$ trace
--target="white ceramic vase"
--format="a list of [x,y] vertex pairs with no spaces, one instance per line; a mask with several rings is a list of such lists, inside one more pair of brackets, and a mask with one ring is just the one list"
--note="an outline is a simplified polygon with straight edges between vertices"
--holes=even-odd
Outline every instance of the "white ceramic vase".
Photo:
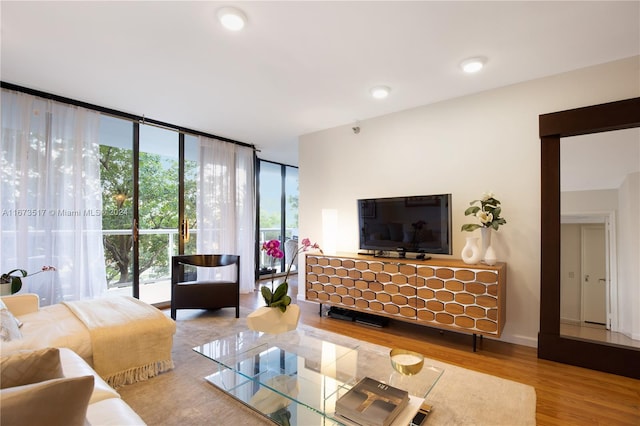
[[497,259],[495,251],[492,246],[489,246],[486,252],[484,257],[484,261],[487,265],[492,266],[496,264],[497,263]]
[[296,329],[300,316],[300,308],[294,304],[290,304],[283,313],[278,307],[270,307],[264,306],[251,313],[247,317],[247,325],[249,329],[270,334],[277,334],[282,333]]
[[478,237],[466,237],[466,243],[461,253],[462,260],[468,264],[476,264],[481,260],[482,256],[482,252],[478,244]]
[[0,283],[0,296],[4,296],[11,295],[11,284],[10,282],[8,283]]
[[497,258],[496,253],[491,244],[492,228],[481,228],[482,242],[482,258],[484,263],[491,266],[497,264]]

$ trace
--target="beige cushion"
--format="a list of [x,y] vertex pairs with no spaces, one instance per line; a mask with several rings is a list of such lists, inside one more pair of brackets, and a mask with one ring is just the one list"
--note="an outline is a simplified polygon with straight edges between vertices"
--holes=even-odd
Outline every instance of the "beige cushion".
[[94,376],[84,376],[76,378],[67,378],[55,379],[33,384],[4,389],[0,393],[0,403],[2,407],[0,414],[0,423],[4,426],[21,426],[25,425],[36,426],[84,426],[89,401],[94,385]]
[[0,309],[0,339],[3,341],[9,341],[22,338],[22,335],[19,329],[18,322],[11,312],[7,309]]
[[26,314],[39,311],[40,296],[33,293],[17,293],[12,295],[2,297],[2,300],[6,306],[14,316],[19,317]]
[[113,398],[120,398],[120,395],[103,380],[81,357],[71,350],[67,348],[60,348],[60,360],[64,377],[77,377],[89,375],[94,375],[94,389],[90,400],[90,404],[106,399]]
[[32,351],[20,351],[0,359],[0,387],[1,389],[25,385],[63,377],[63,371],[61,365],[59,351],[56,347]]
[[[121,399],[117,398],[111,398],[90,404],[87,411],[87,423],[92,426],[146,426],[146,424],[132,408]],[[171,422],[169,418],[163,423],[168,424],[188,424],[188,422]],[[210,424],[216,424],[216,420],[212,420]]]

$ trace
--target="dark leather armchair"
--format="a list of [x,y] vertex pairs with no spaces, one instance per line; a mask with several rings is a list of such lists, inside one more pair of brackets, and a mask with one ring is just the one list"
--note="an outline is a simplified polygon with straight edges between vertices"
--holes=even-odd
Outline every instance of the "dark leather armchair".
[[[217,309],[227,307],[236,307],[236,318],[239,318],[239,292],[240,256],[231,255],[197,254],[195,255],[178,255],[172,257],[171,287],[172,291],[171,306],[171,318],[176,320],[176,309]],[[235,264],[235,281],[198,280],[196,275],[195,280],[184,281],[183,265],[190,265],[200,267],[227,267]]]

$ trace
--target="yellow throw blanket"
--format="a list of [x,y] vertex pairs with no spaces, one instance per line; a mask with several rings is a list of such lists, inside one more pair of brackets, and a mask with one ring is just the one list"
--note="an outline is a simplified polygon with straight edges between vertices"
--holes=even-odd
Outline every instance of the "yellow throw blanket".
[[173,368],[171,352],[173,339],[176,329],[175,323],[155,307],[128,296],[119,296],[97,299],[67,302],[63,302],[88,328],[92,340],[93,366],[97,373],[114,388],[146,379]]

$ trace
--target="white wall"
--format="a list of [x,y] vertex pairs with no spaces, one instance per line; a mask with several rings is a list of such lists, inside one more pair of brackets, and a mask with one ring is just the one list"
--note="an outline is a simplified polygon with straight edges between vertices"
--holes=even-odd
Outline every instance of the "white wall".
[[[357,198],[453,193],[453,258],[459,258],[467,234],[458,230],[467,219],[463,213],[469,202],[489,190],[495,192],[502,205],[507,224],[494,234],[492,241],[500,260],[508,262],[507,319],[502,340],[536,347],[539,326],[540,264],[540,145],[538,134],[538,116],[545,113],[640,96],[640,56],[627,59],[408,110],[360,122],[361,132],[355,136],[351,124],[301,136],[299,145],[300,199],[300,235],[322,243],[322,209],[330,208],[338,211],[338,250],[352,252],[358,250],[356,202]],[[299,297],[304,297],[304,285],[299,285]]]
[[561,192],[561,198],[560,203],[562,216],[571,215],[582,215],[587,213],[591,216],[599,215],[604,217],[607,213],[618,210],[618,190],[614,189],[606,189],[604,190],[595,190],[571,191]]
[[640,290],[640,228],[638,219],[640,215],[640,171],[628,175],[620,188],[619,223],[619,229],[625,229],[619,235],[619,252],[618,263],[619,267],[618,288],[619,327],[621,332],[634,339],[640,340]]

